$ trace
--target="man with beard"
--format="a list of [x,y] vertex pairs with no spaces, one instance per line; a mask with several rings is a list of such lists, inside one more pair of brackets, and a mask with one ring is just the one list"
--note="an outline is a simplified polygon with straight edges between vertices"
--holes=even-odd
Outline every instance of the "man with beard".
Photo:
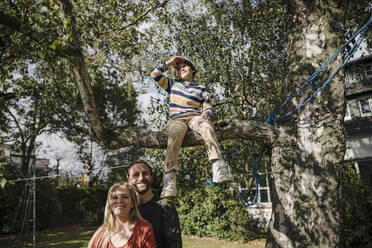
[[129,185],[130,183],[136,189],[139,201],[139,210],[143,218],[151,223],[153,227],[158,248],[182,248],[182,242],[179,219],[178,214],[173,204],[166,198],[162,199],[157,195],[153,193],[151,186],[153,181],[152,169],[148,163],[142,160],[132,163],[128,168],[126,174]]

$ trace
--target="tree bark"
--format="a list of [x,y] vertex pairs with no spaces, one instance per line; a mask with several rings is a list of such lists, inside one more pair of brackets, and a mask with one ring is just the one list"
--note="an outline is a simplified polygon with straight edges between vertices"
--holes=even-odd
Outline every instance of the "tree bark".
[[[345,151],[343,126],[344,106],[344,90],[341,77],[337,77],[307,105],[297,113],[295,121],[282,125],[280,134],[287,134],[285,138],[279,137],[273,146],[272,155],[272,180],[270,184],[272,195],[273,210],[268,232],[266,247],[339,247],[341,224],[340,215],[341,211],[340,192],[340,166]],[[289,6],[293,13],[290,17],[293,21],[288,28],[292,31],[290,35],[289,60],[288,76],[286,82],[289,90],[299,86],[297,82],[304,83],[306,79],[341,46],[342,37],[340,24],[342,16],[338,9],[343,9],[337,1],[306,1],[294,0]],[[292,100],[293,107],[298,106],[312,91],[309,86],[308,94]],[[328,70],[318,81],[323,83],[330,74]],[[338,63],[329,66],[332,72]]]

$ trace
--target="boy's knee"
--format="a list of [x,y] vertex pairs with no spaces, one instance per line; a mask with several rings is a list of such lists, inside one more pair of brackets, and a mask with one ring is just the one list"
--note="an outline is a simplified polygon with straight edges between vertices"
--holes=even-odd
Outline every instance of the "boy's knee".
[[177,140],[181,138],[181,132],[177,131],[169,131],[168,134],[168,139]]
[[208,123],[204,122],[200,124],[200,126],[203,131],[214,132],[214,129],[212,125]]

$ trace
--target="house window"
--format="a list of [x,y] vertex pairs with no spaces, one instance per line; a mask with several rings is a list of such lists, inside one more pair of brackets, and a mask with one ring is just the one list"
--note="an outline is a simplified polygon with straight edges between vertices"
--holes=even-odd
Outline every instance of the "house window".
[[362,118],[363,117],[368,116],[372,116],[372,114],[370,100],[369,98],[362,98],[360,99],[359,100],[359,104]]
[[[262,181],[259,186],[258,198],[257,199],[257,204],[271,204],[270,189],[268,184],[269,176],[269,172],[265,171],[266,172],[260,172],[259,174]],[[241,189],[241,193],[242,192],[245,199],[249,202],[250,202],[254,199],[256,191],[256,187],[254,185],[249,193],[250,194],[247,194],[248,188],[245,188]],[[254,184],[255,184],[255,181],[254,180]]]
[[260,178],[264,180],[263,181],[260,185],[259,188],[259,197],[258,202],[261,203],[271,203],[270,190],[268,182],[269,178],[269,174],[266,170],[265,172],[259,173],[260,174]]

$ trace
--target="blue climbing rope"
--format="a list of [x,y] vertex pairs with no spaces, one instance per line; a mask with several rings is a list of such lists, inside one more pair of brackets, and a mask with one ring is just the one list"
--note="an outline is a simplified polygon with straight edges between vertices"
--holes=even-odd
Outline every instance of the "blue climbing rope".
[[257,168],[257,161],[255,153],[254,142],[252,145],[252,153],[254,164],[254,175],[256,183],[255,195],[252,201],[250,202],[246,201],[242,192],[239,192],[239,196],[240,202],[244,205],[242,206],[248,207],[256,204],[258,199],[259,187],[260,183],[262,183],[262,181],[260,178]]
[[[367,33],[368,27],[372,22],[372,15],[367,23],[360,29],[340,48],[316,71],[308,78],[307,78],[305,82],[298,90],[288,97],[288,99],[270,114],[265,121],[265,123],[273,124],[277,124],[279,120],[288,116],[292,114],[301,108],[307,103],[313,99],[316,95],[328,85],[338,72],[342,69],[352,56],[355,52],[364,38],[366,33]],[[309,86],[314,90],[315,88],[319,83],[316,79],[321,71],[322,72],[344,49],[355,39],[355,42],[351,48],[346,55],[344,60],[325,82],[324,82],[322,86],[317,89],[314,93],[294,109],[278,117],[276,117],[279,111],[287,105],[293,98],[299,94],[299,93],[304,87]]]

